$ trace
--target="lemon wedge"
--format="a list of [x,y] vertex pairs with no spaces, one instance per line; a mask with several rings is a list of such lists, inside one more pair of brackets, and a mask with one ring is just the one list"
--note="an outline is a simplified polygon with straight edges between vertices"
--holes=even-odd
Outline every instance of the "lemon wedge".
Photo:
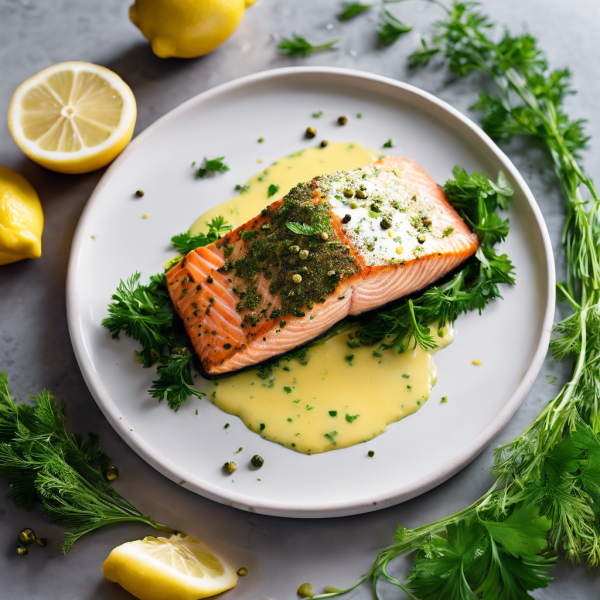
[[17,144],[28,157],[46,168],[63,173],[84,173],[99,169],[113,160],[131,140],[137,114],[135,98],[129,86],[117,75],[105,67],[83,62],[67,62],[57,64],[44,70],[22,83],[13,94],[8,113],[8,123],[11,134]]
[[103,566],[103,572],[108,580],[117,583],[140,600],[196,600],[217,594],[234,587],[237,582],[237,575],[231,566],[221,558],[214,554],[207,545],[189,536],[173,535],[169,538],[149,536],[141,540],[123,544],[111,551]]
[[25,178],[18,173],[8,168],[0,166],[0,265],[12,263],[27,258],[37,258],[41,256],[41,238],[44,222],[44,217],[40,201],[34,189]]

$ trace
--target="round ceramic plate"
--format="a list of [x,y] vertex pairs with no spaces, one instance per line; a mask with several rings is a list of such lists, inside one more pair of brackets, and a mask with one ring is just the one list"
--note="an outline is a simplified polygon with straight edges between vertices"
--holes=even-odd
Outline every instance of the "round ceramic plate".
[[[554,265],[547,231],[534,197],[511,162],[481,130],[452,107],[412,86],[371,74],[331,68],[291,68],[255,74],[212,89],[181,105],[140,134],[108,169],[85,207],[73,242],[67,283],[68,321],[76,356],[90,391],[114,428],[141,457],[179,485],[218,502],[261,513],[292,517],[332,517],[375,510],[412,498],[443,482],[473,459],[507,423],[524,399],[540,369],[549,341],[554,305]],[[516,264],[517,286],[503,288],[504,300],[495,302],[480,315],[471,313],[458,319],[456,342],[435,356],[439,377],[430,400],[416,413],[390,426],[386,433],[364,444],[316,455],[303,455],[263,439],[246,428],[240,419],[225,414],[207,400],[191,399],[176,413],[146,394],[156,370],[144,369],[132,359],[138,344],[123,336],[116,342],[101,325],[110,297],[120,280],[139,270],[143,282],[173,255],[169,237],[187,229],[200,213],[232,196],[232,188],[258,171],[257,158],[262,156],[265,165],[308,145],[302,134],[306,126],[317,123],[320,139],[361,143],[368,148],[379,148],[388,137],[394,139],[396,155],[413,158],[438,182],[447,180],[456,164],[494,176],[502,169],[516,191],[508,214],[512,228],[503,249]],[[189,164],[204,157],[225,156],[231,171],[199,182],[193,178]],[[256,452],[266,459],[260,474],[244,465],[230,477],[220,468],[239,446],[245,449],[234,457],[241,466]],[[364,115],[342,128],[336,124],[338,114]],[[142,201],[132,196],[139,187],[146,191]],[[318,122],[309,117],[319,109],[325,114]],[[375,450],[375,459],[366,458],[367,450]],[[481,359],[483,366],[473,367],[472,360]],[[443,395],[451,400],[444,405],[438,401]],[[265,144],[255,143],[263,135]]]

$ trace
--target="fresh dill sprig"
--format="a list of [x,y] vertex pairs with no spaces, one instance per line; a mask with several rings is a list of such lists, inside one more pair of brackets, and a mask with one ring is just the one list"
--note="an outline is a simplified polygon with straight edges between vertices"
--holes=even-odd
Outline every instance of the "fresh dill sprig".
[[203,167],[198,168],[195,174],[195,178],[203,178],[210,172],[225,172],[231,169],[223,162],[225,157],[223,156],[216,158],[212,159],[204,158],[204,163]]
[[379,26],[378,34],[380,42],[387,46],[394,44],[401,36],[411,31],[414,27],[406,25],[398,19],[387,10],[382,10],[382,20]]
[[44,391],[36,397],[34,405],[15,403],[9,394],[7,373],[0,372],[0,474],[11,483],[9,497],[16,506],[29,510],[35,501],[41,502],[42,512],[53,522],[69,530],[62,543],[61,552],[66,554],[74,543],[86,534],[111,524],[126,522],[144,523],[155,529],[174,530],[145,516],[107,483],[103,474],[110,460],[100,447],[97,434],[89,434],[86,441],[80,433],[69,434],[66,430],[66,409],[64,403],[54,403],[50,391]]
[[283,39],[278,47],[281,52],[289,56],[301,56],[305,57],[309,56],[315,52],[322,51],[328,49],[337,49],[333,47],[341,40],[337,39],[317,46],[313,45],[304,38],[295,34],[289,39]]
[[201,232],[194,236],[192,236],[187,232],[178,235],[171,238],[171,242],[180,254],[184,255],[196,249],[207,245],[217,240],[232,229],[232,225],[228,224],[223,216],[219,215],[212,219],[211,223],[207,223],[208,229],[206,233]]
[[[501,34],[474,2],[454,2],[446,6],[437,0],[430,0],[445,10],[445,17],[436,23],[434,37],[410,58],[411,67],[426,66],[434,56],[444,57],[452,73],[462,78],[477,71],[488,75],[496,85],[497,95],[482,93],[473,108],[484,111],[483,129],[498,141],[507,141],[516,136],[532,137],[545,145],[553,162],[568,211],[563,236],[563,246],[568,266],[566,280],[558,284],[559,300],[567,302],[574,313],[556,325],[551,347],[555,360],[573,360],[572,377],[542,411],[529,428],[511,442],[496,449],[493,474],[496,479],[490,490],[473,504],[459,512],[408,531],[399,525],[393,545],[379,553],[369,573],[348,589],[330,591],[314,599],[338,596],[371,579],[375,598],[379,598],[375,584],[380,578],[418,597],[495,600],[530,599],[529,591],[547,585],[548,560],[562,550],[568,560],[594,567],[600,564],[600,204],[596,188],[577,162],[588,141],[581,120],[570,119],[562,107],[566,96],[571,93],[568,69],[550,70],[544,55],[531,34],[513,35],[506,29]],[[388,575],[388,564],[397,557],[416,550],[415,563],[407,585]],[[467,219],[490,244],[504,235],[504,222],[479,223],[467,214]],[[468,180],[457,176],[452,191],[468,199],[472,190]],[[518,545],[527,539],[541,541],[546,525],[548,548],[533,545],[518,553]],[[491,188],[498,198],[505,195],[505,181],[498,180]],[[481,523],[490,535],[487,548],[482,547],[481,536],[485,533],[476,523]],[[490,558],[490,562],[478,565],[477,556]],[[507,263],[500,267],[500,275],[507,277]],[[497,539],[498,528],[504,528],[504,538]]]
[[338,20],[344,21],[352,19],[362,13],[368,10],[372,7],[372,4],[368,4],[359,2],[342,2],[342,11],[338,15]]

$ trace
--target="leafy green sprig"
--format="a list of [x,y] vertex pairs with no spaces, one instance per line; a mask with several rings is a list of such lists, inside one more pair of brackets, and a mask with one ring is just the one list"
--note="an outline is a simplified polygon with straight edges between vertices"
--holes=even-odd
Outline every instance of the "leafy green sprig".
[[207,223],[208,230],[206,233],[201,232],[194,236],[192,236],[187,232],[175,236],[171,238],[171,242],[181,255],[185,255],[197,248],[205,246],[217,240],[232,229],[232,225],[228,224],[223,216],[218,215],[209,223]]
[[382,12],[382,16],[378,31],[379,40],[384,45],[388,46],[393,44],[403,35],[412,31],[413,27],[406,25],[387,10],[383,9]]
[[108,525],[125,522],[141,522],[153,528],[174,531],[174,529],[145,516],[109,485],[104,478],[104,472],[110,461],[100,446],[97,434],[89,434],[86,441],[80,433],[69,434],[66,430],[66,409],[64,403],[56,403],[48,390],[37,395],[34,405],[16,404],[9,394],[7,373],[0,372],[0,474],[11,483],[9,497],[16,506],[29,510],[35,501],[41,502],[42,511],[52,522],[70,530],[65,536],[61,548],[62,554],[67,553],[74,543],[86,534]]
[[[535,548],[511,557],[512,566],[503,566],[494,559],[483,569],[469,558],[481,552],[480,540],[470,530],[475,519],[506,525],[513,518],[520,526],[508,529],[515,540],[537,536],[532,531],[538,513],[552,523],[548,531],[549,550],[554,556],[562,549],[568,559],[594,566],[600,564],[600,230],[598,215],[600,205],[594,185],[577,162],[588,140],[583,131],[583,121],[570,119],[564,111],[563,100],[570,91],[568,70],[552,71],[532,35],[496,34],[494,24],[471,3],[455,2],[448,6],[434,1],[445,9],[445,18],[436,23],[432,43],[425,42],[409,61],[412,67],[426,66],[434,56],[444,56],[452,72],[461,77],[478,71],[488,74],[497,85],[498,95],[482,94],[473,108],[484,111],[483,128],[499,142],[518,136],[535,137],[547,147],[568,209],[562,242],[568,266],[566,281],[558,284],[560,299],[568,303],[574,313],[556,325],[551,347],[555,360],[573,360],[572,377],[524,433],[496,450],[493,472],[496,479],[490,490],[474,503],[460,512],[410,530],[398,527],[395,543],[380,553],[369,573],[348,590],[331,590],[315,598],[333,597],[347,592],[370,579],[373,584],[374,597],[379,599],[376,583],[381,578],[411,594],[412,589],[419,597],[493,600],[528,599],[530,590],[547,585],[545,556]],[[406,585],[388,575],[389,563],[402,554],[416,551],[415,562]],[[483,232],[492,239],[502,235],[500,222],[493,230]],[[525,576],[507,577],[514,566]],[[448,539],[441,549],[433,540]],[[511,555],[505,541],[499,545]]]
[[360,2],[343,2],[341,11],[338,15],[338,20],[344,21],[352,19],[366,11],[370,9],[374,5]]
[[204,178],[209,172],[218,173],[222,173],[230,170],[229,166],[223,162],[225,157],[223,156],[212,159],[204,158],[204,162],[203,166],[197,169],[195,173],[195,178]]
[[289,56],[298,56],[307,57],[317,52],[329,49],[336,49],[335,46],[340,40],[336,39],[326,43],[318,45],[313,45],[304,38],[295,34],[291,38],[282,40],[278,47],[281,52]]

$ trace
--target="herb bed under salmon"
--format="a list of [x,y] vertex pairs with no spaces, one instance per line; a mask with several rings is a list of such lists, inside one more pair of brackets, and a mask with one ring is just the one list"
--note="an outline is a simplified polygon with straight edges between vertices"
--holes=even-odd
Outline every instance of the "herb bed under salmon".
[[[359,170],[322,177],[293,189],[285,198],[271,205],[252,221],[214,241],[198,235],[199,249],[191,252],[164,275],[155,276],[149,286],[139,285],[139,276],[118,288],[103,324],[116,338],[121,331],[142,343],[145,367],[159,360],[158,376],[149,392],[160,401],[164,399],[176,410],[192,392],[193,368],[214,375],[262,362],[263,367],[275,364],[281,354],[290,359],[299,354],[296,345],[317,343],[348,328],[362,310],[371,311],[358,317],[360,334],[351,343],[375,346],[375,351],[391,348],[401,353],[408,344],[431,348],[430,323],[437,320],[442,325],[455,320],[463,311],[482,310],[490,300],[500,297],[498,283],[513,283],[513,266],[505,255],[499,255],[493,247],[508,234],[508,220],[502,220],[495,212],[505,207],[512,190],[501,173],[496,183],[479,173],[468,174],[460,167],[455,168],[455,178],[443,186],[448,198],[413,162],[406,159],[386,159]],[[442,252],[430,252],[449,238],[470,246],[467,259],[451,279],[420,293],[387,305],[404,293],[378,298],[363,293],[361,306],[352,306],[355,283],[368,272],[384,278],[410,263],[427,265],[433,253],[438,260]],[[429,194],[438,194],[450,211],[452,226],[435,211],[435,203],[407,193],[399,200],[368,183],[374,178],[395,177],[406,165],[427,179]],[[278,347],[271,355],[263,352],[264,346],[275,334],[281,340],[285,331],[294,343]],[[391,231],[398,227],[398,214],[413,225],[404,243]],[[394,258],[382,251],[382,243],[408,246]],[[346,311],[340,318],[321,319],[318,310],[331,305],[331,312]],[[258,361],[248,350],[248,341],[256,343],[263,355]],[[478,235],[472,234],[450,205],[448,199]],[[433,279],[455,269],[463,259],[463,255]],[[185,325],[189,339],[171,333]],[[209,230],[225,231],[222,220],[209,226]],[[156,315],[172,314],[172,319],[157,320]],[[177,307],[181,320],[167,296],[167,290]],[[431,285],[431,278],[411,291]],[[299,332],[307,328],[311,334],[299,338]],[[181,359],[195,353],[201,358]],[[227,310],[223,312],[223,298],[227,298]],[[354,214],[349,222],[346,212]]]

